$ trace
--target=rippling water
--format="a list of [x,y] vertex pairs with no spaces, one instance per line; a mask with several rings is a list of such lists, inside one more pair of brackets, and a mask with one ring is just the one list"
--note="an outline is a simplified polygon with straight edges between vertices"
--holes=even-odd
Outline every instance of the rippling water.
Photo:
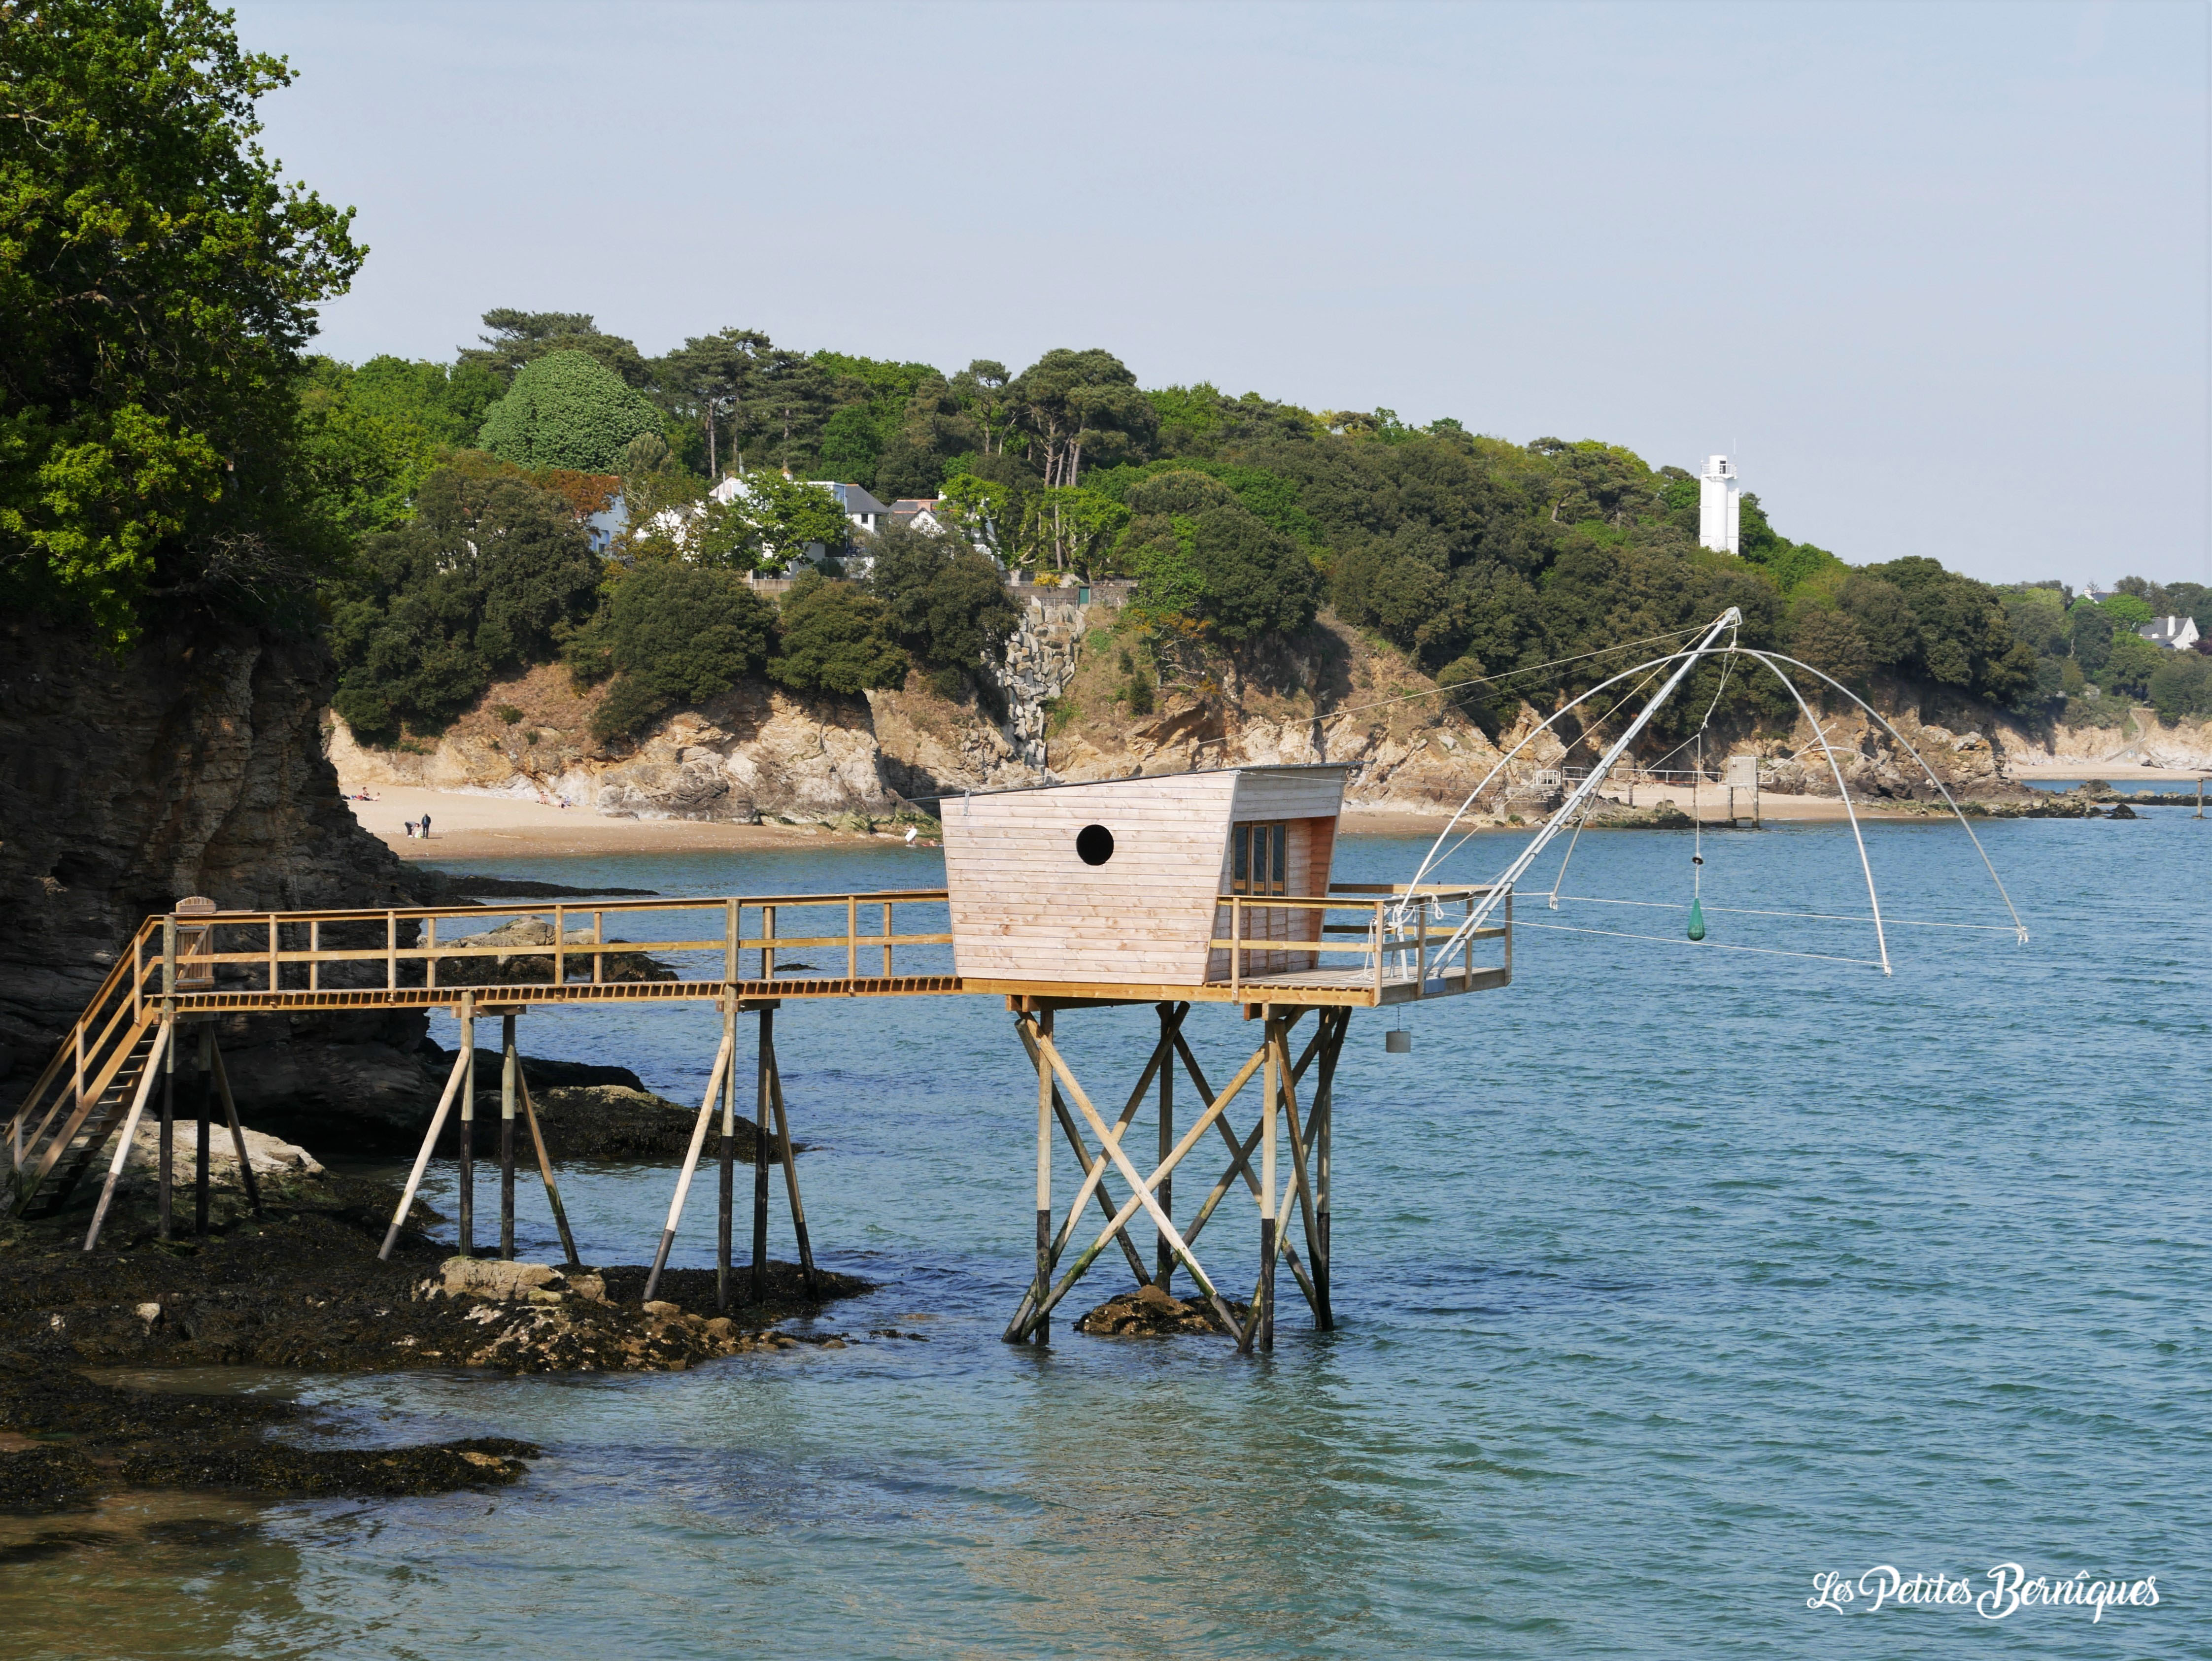
[[[514,1492],[366,1505],[114,1504],[70,1546],[0,1567],[0,1652],[28,1655],[1039,1656],[2206,1655],[2208,1426],[2205,897],[2212,891],[2212,825],[2175,809],[2136,821],[1999,823],[1982,833],[2033,935],[1896,928],[1893,978],[1869,968],[1869,927],[1750,916],[1733,909],[1864,911],[1849,830],[1826,826],[1704,837],[1711,942],[1826,954],[1759,957],[1680,940],[1692,867],[1687,833],[1588,834],[1561,890],[1650,908],[1522,900],[1521,920],[1659,938],[1522,930],[1510,989],[1419,1007],[1412,1056],[1384,1056],[1385,1012],[1355,1016],[1337,1091],[1335,1333],[1313,1334],[1291,1281],[1274,1356],[1239,1361],[1221,1343],[1059,1337],[1048,1352],[997,1342],[1029,1269],[1034,1087],[1004,1012],[985,999],[785,1007],[777,1031],[817,1250],[885,1288],[826,1317],[854,1348],[733,1360],[677,1376],[550,1379],[433,1375],[278,1379],[364,1435],[406,1439],[497,1431],[540,1440],[550,1457]],[[2006,1559],[2049,1574],[2158,1575],[2157,1609],[2025,1609],[1993,1625],[1967,1609],[1808,1610],[1814,1574],[1885,1564],[1977,1578]],[[934,885],[933,854],[836,851],[501,864],[502,873],[707,894]],[[708,1012],[541,1013],[524,1025],[532,1052],[622,1062],[666,1094],[697,1100],[715,1037]],[[1881,824],[1866,833],[1887,912],[1922,921],[2004,922],[1981,864],[1956,826]],[[597,1168],[563,1178],[586,1258],[642,1262],[667,1204],[669,1169]],[[1156,1027],[1145,1008],[1060,1018],[1079,1077],[1133,1076]],[[1249,1284],[1257,1227],[1225,1206],[1200,1246],[1224,1277]],[[1421,844],[1364,837],[1342,845],[1340,879],[1403,879]],[[1249,1053],[1250,1028],[1211,1008],[1190,1029],[1217,1080]],[[695,1200],[677,1261],[711,1262],[711,1183]],[[1514,846],[1492,836],[1453,874],[1486,876]],[[554,1244],[541,1199],[524,1191],[526,1247]],[[1100,1299],[1127,1281],[1108,1257],[1092,1281]],[[894,1323],[927,1343],[860,1340]]]

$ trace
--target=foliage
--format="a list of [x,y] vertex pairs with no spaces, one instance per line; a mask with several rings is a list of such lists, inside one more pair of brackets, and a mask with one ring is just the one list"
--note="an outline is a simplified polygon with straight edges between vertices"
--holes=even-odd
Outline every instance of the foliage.
[[2148,696],[2162,722],[2170,726],[2185,718],[2212,716],[2212,657],[2193,652],[2168,651],[2160,652],[2161,661],[2149,676],[2147,684]]
[[796,691],[850,694],[902,685],[909,666],[906,654],[891,637],[890,619],[884,603],[853,584],[829,581],[815,572],[803,574],[785,597],[779,617],[780,651],[768,664],[770,676]]
[[532,360],[520,369],[506,395],[488,413],[477,441],[483,450],[529,468],[564,468],[597,473],[619,470],[630,441],[642,435],[659,435],[662,419],[654,406],[593,357],[580,350],[559,350]]
[[364,742],[388,742],[404,731],[436,731],[474,702],[496,676],[550,659],[559,633],[590,611],[601,570],[566,502],[510,475],[472,476],[447,468],[425,478],[414,519],[404,527],[365,538],[352,571],[332,595],[329,639],[342,674],[332,704]]
[[0,595],[88,621],[115,647],[134,637],[146,602],[158,593],[228,591],[234,601],[268,601],[303,581],[336,541],[300,497],[295,368],[319,303],[343,291],[362,259],[343,211],[282,179],[257,143],[256,100],[292,80],[282,59],[241,51],[228,15],[198,0],[43,0],[0,6]]
[[883,602],[891,636],[929,668],[958,675],[975,672],[1018,625],[1019,616],[994,562],[950,535],[933,536],[906,526],[889,526],[877,534],[872,547],[874,560],[868,582],[869,590]]
[[593,732],[603,739],[634,734],[664,710],[678,704],[700,703],[763,672],[776,624],[773,608],[732,573],[674,563],[642,563],[620,578],[599,613],[571,636],[562,654],[580,681],[617,678],[593,716]]
[[526,365],[558,352],[579,351],[592,358],[629,386],[643,387],[649,380],[647,366],[633,343],[600,332],[590,313],[533,313],[499,307],[482,314],[486,332],[479,347],[462,349],[458,355],[457,371],[474,371],[494,377],[502,388],[512,384]]
[[1146,448],[1159,419],[1150,401],[1137,389],[1133,374],[1112,354],[1098,349],[1079,350],[1055,349],[1046,352],[1006,389],[1018,429],[1028,436],[1047,488],[1078,487],[1086,452],[1094,461],[1111,462]]
[[2124,630],[2113,634],[2101,681],[2106,691],[2118,691],[2137,697],[2147,695],[2153,677],[2167,660],[2177,655],[2130,630]]
[[1791,636],[1791,654],[1846,684],[1862,682],[1873,665],[1866,637],[1849,612],[1826,607],[1809,607],[1799,616]]
[[1296,546],[1233,501],[1197,506],[1194,513],[1141,515],[1131,522],[1125,554],[1139,576],[1139,617],[1155,619],[1181,613],[1202,632],[1231,643],[1242,643],[1265,635],[1293,632],[1312,623],[1319,598],[1319,581],[1311,563]]
[[2141,597],[2124,593],[2118,593],[2099,604],[2100,609],[2118,624],[2130,630],[2152,622],[2156,614],[2149,603]]

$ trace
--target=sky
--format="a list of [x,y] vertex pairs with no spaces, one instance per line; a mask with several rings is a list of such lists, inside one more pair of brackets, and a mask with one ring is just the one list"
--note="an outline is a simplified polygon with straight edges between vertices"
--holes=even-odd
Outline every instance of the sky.
[[1319,409],[1387,409],[1516,440],[1597,438],[1691,470],[1727,452],[1781,532],[1861,563],[1922,554],[1988,581],[2212,580],[2212,363],[2208,363],[2208,102],[2212,52],[2203,0],[2036,5],[992,4],[239,3],[246,44],[288,57],[299,79],[264,103],[266,148],[327,198],[354,206],[370,256],[351,293],[326,307],[319,349],[354,362],[380,353],[448,360],[490,307],[586,312],[652,354],[728,325],[763,330],[779,344],[959,367],[982,356],[1019,368],[1051,346],[1108,348],[1148,386],[1205,381]]

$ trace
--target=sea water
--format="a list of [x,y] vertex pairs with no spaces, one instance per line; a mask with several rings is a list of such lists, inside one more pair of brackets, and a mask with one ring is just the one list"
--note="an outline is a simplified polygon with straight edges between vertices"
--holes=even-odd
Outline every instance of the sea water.
[[[2208,1338],[2206,894],[2212,893],[2212,827],[2175,808],[2137,819],[1990,823],[1980,836],[2030,935],[2024,945],[1976,849],[1954,823],[1865,826],[1894,973],[1885,977],[1850,827],[1584,834],[1555,885],[1556,854],[1522,887],[1510,989],[1354,1017],[1336,1086],[1334,1332],[1317,1334],[1287,1275],[1273,1355],[1239,1360],[1224,1341],[1088,1338],[1059,1319],[1048,1349],[999,1342],[1030,1268],[1035,1087],[1006,1013],[991,998],[787,1003],[775,1028],[816,1252],[881,1287],[820,1317],[849,1348],[735,1358],[676,1375],[544,1378],[421,1372],[237,1380],[298,1394],[359,1442],[508,1433],[547,1450],[519,1488],[422,1500],[273,1505],[128,1496],[0,1570],[0,1652],[14,1656],[720,1657],[2212,1655],[2212,1338]],[[499,862],[500,874],[697,895],[935,886],[934,851],[836,843],[817,851]],[[526,1052],[623,1063],[665,1096],[697,1101],[718,1034],[709,1009],[540,1013],[523,1022]],[[568,1167],[563,1195],[587,1260],[646,1261],[675,1174],[660,1165]],[[1881,1568],[1985,1591],[2000,1564],[2045,1580],[2156,1579],[2156,1607],[1899,1602]],[[1061,1016],[1060,1042],[1102,1100],[1133,1084],[1158,1026],[1142,1007]],[[1242,1293],[1257,1268],[1256,1212],[1243,1199],[1217,1214],[1200,1253]],[[1425,843],[1355,837],[1340,845],[1339,880],[1404,880]],[[1255,1027],[1206,1006],[1188,1029],[1217,1083],[1250,1052]],[[712,1262],[712,1181],[696,1189],[674,1260]],[[1480,880],[1521,845],[1487,834],[1443,873]],[[522,1184],[524,1249],[558,1257],[543,1197]],[[1062,1317],[1127,1286],[1110,1250]],[[1183,1167],[1180,1214],[1220,1171],[1210,1149]],[[453,1170],[441,1162],[428,1197],[450,1216]],[[1413,1052],[1386,1056],[1383,1031],[1403,1019]],[[779,1180],[772,1250],[793,1252]],[[1694,885],[1710,938],[1682,938]],[[652,919],[622,916],[608,930],[651,939]]]

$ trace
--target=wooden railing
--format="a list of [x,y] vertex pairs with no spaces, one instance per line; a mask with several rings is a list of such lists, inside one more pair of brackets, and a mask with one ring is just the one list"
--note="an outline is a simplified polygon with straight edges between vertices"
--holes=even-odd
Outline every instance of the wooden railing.
[[[1254,954],[1357,954],[1378,999],[1387,981],[1410,980],[1416,999],[1427,982],[1449,974],[1444,946],[1476,900],[1492,891],[1486,886],[1333,884],[1331,893],[1374,897],[1341,899],[1238,893],[1219,896],[1218,907],[1229,911],[1229,936],[1211,939],[1209,947],[1230,955],[1227,983],[1236,989],[1269,983],[1269,971],[1250,971],[1247,960]],[[1258,936],[1249,934],[1246,922],[1256,913],[1285,912],[1322,913],[1318,939]],[[1471,932],[1449,954],[1460,958],[1462,975],[1471,978],[1475,970],[1471,956],[1475,940],[1498,939],[1504,941],[1504,969],[1510,973],[1512,898],[1506,896],[1503,923]],[[1334,924],[1326,920],[1330,911],[1361,913],[1363,922]],[[1354,935],[1355,940],[1331,943],[1328,935]],[[1209,973],[1208,983],[1220,983],[1224,977]]]

